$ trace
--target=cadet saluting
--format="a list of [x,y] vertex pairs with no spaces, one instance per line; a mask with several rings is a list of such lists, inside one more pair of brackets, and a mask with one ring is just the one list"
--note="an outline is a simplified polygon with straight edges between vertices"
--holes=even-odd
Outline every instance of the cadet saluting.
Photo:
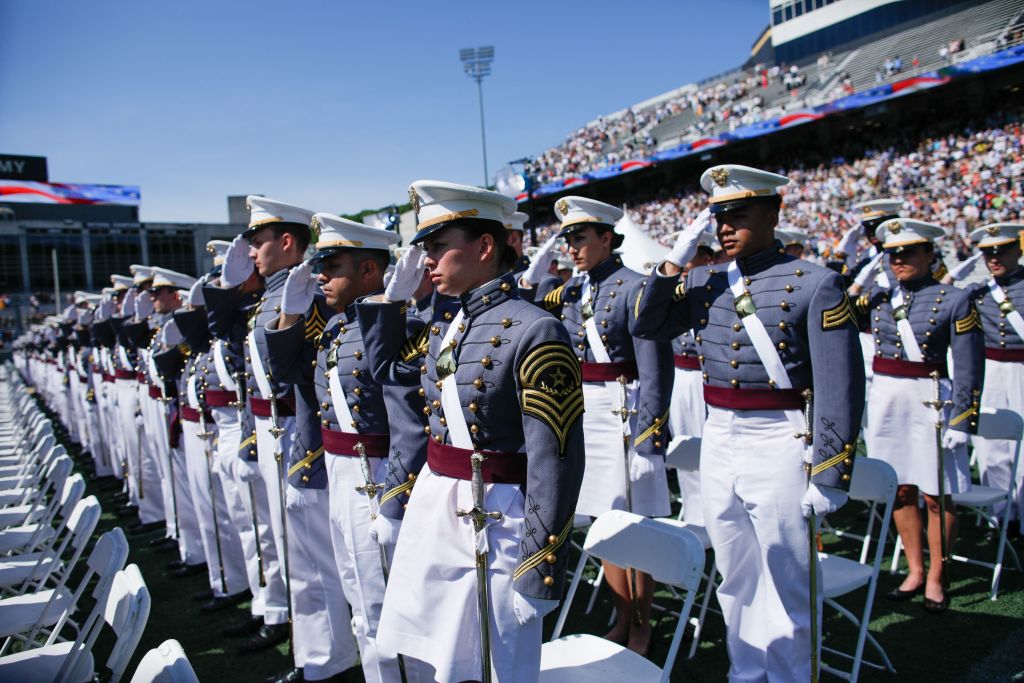
[[[711,208],[684,230],[670,254],[647,281],[633,304],[632,332],[639,337],[669,339],[692,327],[704,373],[704,394],[709,413],[702,440],[701,490],[705,521],[723,580],[717,592],[726,622],[731,680],[809,680],[812,670],[813,637],[808,574],[812,566],[804,517],[835,511],[846,499],[863,401],[863,376],[853,312],[838,273],[786,255],[774,232],[781,205],[778,188],[789,182],[785,177],[743,166],[726,165],[710,168],[701,178],[701,186],[711,194]],[[677,276],[690,259],[714,214],[720,243],[733,261],[726,266],[702,266],[691,270],[683,283]],[[806,389],[813,390],[813,423],[805,426]],[[792,435],[811,426],[810,445]],[[809,461],[810,483],[804,469]]]
[[[518,296],[507,251],[504,218],[515,210],[514,201],[494,192],[438,181],[417,181],[409,191],[420,223],[413,243],[423,243],[432,280],[440,293],[459,296],[461,305],[442,336],[440,324],[430,325],[428,334],[406,346],[409,351],[425,348],[421,379],[429,414],[427,463],[416,482],[398,542],[378,632],[378,644],[430,664],[439,682],[486,679],[481,664],[481,617],[489,621],[492,667],[500,681],[535,681],[539,671],[542,616],[556,607],[561,596],[575,507],[583,470],[582,399],[579,365],[562,324]],[[405,254],[388,289],[397,302],[363,302],[356,307],[364,342],[377,378],[386,383],[399,381],[394,366],[404,358],[405,299],[419,281],[419,247]],[[502,517],[476,533],[471,515],[459,516],[459,510],[472,510],[475,501]],[[481,457],[486,496],[477,502],[471,484],[472,464]],[[489,592],[488,615],[478,610],[481,587]],[[486,581],[478,585],[478,552]]]

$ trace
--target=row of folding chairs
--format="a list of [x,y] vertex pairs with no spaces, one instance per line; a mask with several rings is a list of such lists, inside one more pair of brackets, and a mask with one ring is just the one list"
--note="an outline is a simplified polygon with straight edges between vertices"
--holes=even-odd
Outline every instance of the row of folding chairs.
[[[55,436],[54,425],[32,398],[33,393],[9,366],[0,368],[0,641],[0,680],[53,682],[92,681],[98,673],[93,648],[104,631],[111,631],[113,645],[101,668],[109,681],[121,681],[136,650],[151,612],[151,597],[137,565],[127,563],[129,547],[123,531],[119,527],[95,536],[102,509],[95,496],[85,496],[86,483],[81,475],[73,472],[73,462]],[[192,683],[198,680],[178,641],[168,640],[145,655],[136,669],[132,683]]]
[[[594,675],[579,680],[668,680],[679,651],[678,638],[690,624],[692,639],[687,655],[691,660],[696,654],[719,579],[708,533],[702,525],[686,522],[682,509],[677,519],[646,520],[620,512],[606,513],[591,524],[589,518],[577,517],[576,529],[586,533],[586,541],[574,544],[580,556],[552,641],[544,645],[542,680],[555,680],[572,666],[594,671]],[[856,461],[850,489],[850,499],[868,507],[866,529],[837,529],[823,519],[822,528],[860,545],[856,559],[819,551],[821,574],[819,585],[825,605],[857,629],[854,651],[848,653],[829,646],[827,631],[820,646],[828,661],[822,662],[822,670],[855,682],[864,666],[896,673],[890,658],[868,629],[888,539],[892,539],[894,548],[891,571],[895,572],[902,545],[890,526],[898,481],[894,469],[883,461],[863,456]],[[661,667],[597,636],[581,635],[560,638],[570,604],[582,584],[591,591],[585,613],[591,613],[603,581],[600,559],[652,574],[682,608],[655,603],[653,609],[677,620],[668,656]],[[1022,567],[1015,551],[1006,541],[1008,515],[997,518],[992,510],[1001,503],[1008,509],[1015,497],[1015,460],[1007,490],[975,484],[970,492],[953,496],[955,504],[979,516],[980,520],[1000,533],[993,561],[953,555],[954,559],[991,569],[991,599],[996,600],[1005,557],[1008,552],[1017,571]],[[1024,421],[1018,413],[1001,409],[983,409],[976,438],[1014,441],[1018,459],[1024,434]],[[700,437],[676,437],[669,446],[665,464],[682,473],[695,473],[699,467]],[[690,534],[691,540],[675,549],[675,571],[699,571],[694,584],[666,578],[662,565],[673,541],[654,536],[674,533],[669,529]],[[615,538],[652,536],[644,543],[626,543],[630,552],[607,554],[609,526],[616,526]],[[863,603],[851,608],[847,596],[866,588]],[[588,564],[597,576],[586,578]],[[700,556],[691,564],[690,551]],[[644,530],[633,532],[631,525]],[[865,657],[869,646],[872,658]]]

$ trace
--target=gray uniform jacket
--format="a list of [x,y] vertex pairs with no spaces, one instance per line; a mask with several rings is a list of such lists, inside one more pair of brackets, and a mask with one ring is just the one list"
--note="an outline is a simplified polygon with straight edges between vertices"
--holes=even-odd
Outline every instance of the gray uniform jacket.
[[[583,401],[580,369],[564,328],[556,319],[520,298],[510,272],[460,297],[464,318],[453,339],[455,345],[450,353],[457,364],[454,375],[463,412],[475,449],[502,452],[494,458],[526,458],[525,519],[520,545],[520,561],[513,578],[515,590],[525,595],[546,599],[561,599],[577,499],[584,469],[582,422]],[[451,444],[441,400],[441,382],[437,370],[444,325],[433,323],[421,336],[404,341],[405,307],[400,304],[361,303],[356,306],[364,343],[376,377],[383,383],[402,382],[401,366],[422,357],[420,375],[430,423],[424,430],[436,444]],[[443,319],[451,311],[434,310]]]
[[[914,281],[901,283],[894,281],[903,291],[905,312],[925,362],[933,365],[944,376],[949,376],[947,366],[947,352],[952,350],[953,400],[949,428],[970,433],[976,431],[978,403],[983,379],[984,343],[978,314],[968,291],[939,283],[929,275]],[[874,286],[856,300],[856,306],[864,331],[873,333],[877,360],[909,360],[898,333],[896,314],[891,303],[892,291]],[[876,363],[875,372],[890,373]]]
[[1012,309],[1024,314],[1024,267],[1019,266],[1015,271],[1006,276],[996,279],[996,284],[1002,288],[1008,303],[1004,303],[1001,308],[994,300],[988,287],[987,281],[972,288],[971,295],[976,305],[984,335],[984,342],[987,356],[995,360],[1011,358],[998,352],[1003,351],[1010,351],[1014,357],[1024,353],[1024,341],[1007,320],[1007,315]]
[[[832,270],[786,255],[778,240],[772,247],[739,261],[738,265],[758,317],[777,349],[794,390],[813,389],[812,452],[811,477],[814,484],[848,489],[864,400],[864,370],[855,317],[840,276]],[[705,397],[707,404],[739,410],[742,393],[721,390],[749,389],[771,399],[778,392],[779,400],[786,400],[782,392],[773,385],[736,311],[724,264],[692,268],[683,284],[678,278],[652,274],[639,289],[632,305],[631,328],[636,336],[670,340],[692,327],[705,382]]]
[[[671,438],[667,423],[674,376],[671,340],[650,340],[634,337],[629,330],[629,307],[635,296],[630,294],[644,277],[640,274],[625,267],[616,253],[587,273],[592,290],[590,306],[610,361],[636,364],[640,392],[636,404],[638,412],[634,445],[638,453],[646,455],[663,455]],[[536,297],[543,308],[560,318],[574,343],[575,354],[581,363],[595,363],[596,359],[585,331],[583,304],[585,280],[583,275],[576,275],[563,284],[557,278],[558,287],[545,291],[544,283],[534,290],[522,290],[524,298]],[[606,418],[617,420],[613,415]]]

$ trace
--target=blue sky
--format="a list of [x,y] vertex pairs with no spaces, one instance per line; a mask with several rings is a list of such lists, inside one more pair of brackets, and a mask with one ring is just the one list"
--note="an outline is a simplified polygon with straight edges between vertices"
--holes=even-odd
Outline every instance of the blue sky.
[[495,45],[493,74],[484,84],[490,172],[512,159],[538,153],[588,121],[673,88],[739,65],[768,19],[768,0],[682,0],[655,2],[353,2],[314,0],[227,2],[217,0],[65,2],[42,0],[0,0],[0,152],[48,156],[51,181],[141,185],[143,221],[225,221],[227,195],[259,193],[319,210],[348,213],[402,201],[412,179],[431,178],[478,184],[482,178],[476,87],[461,71],[458,48]]

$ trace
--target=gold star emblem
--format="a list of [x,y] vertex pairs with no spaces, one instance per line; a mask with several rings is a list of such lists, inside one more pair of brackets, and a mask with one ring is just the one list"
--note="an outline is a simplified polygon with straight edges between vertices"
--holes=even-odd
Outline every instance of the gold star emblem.
[[994,236],[998,234],[999,232],[999,227],[995,225],[991,225],[986,228],[986,232],[990,235]]
[[712,180],[721,187],[725,187],[728,181],[729,173],[728,169],[723,167],[716,167],[710,173]]
[[555,369],[552,373],[551,377],[552,381],[552,388],[564,386],[567,376],[560,367]]
[[563,198],[556,204],[556,208],[562,216],[568,215],[570,208],[569,203]]

